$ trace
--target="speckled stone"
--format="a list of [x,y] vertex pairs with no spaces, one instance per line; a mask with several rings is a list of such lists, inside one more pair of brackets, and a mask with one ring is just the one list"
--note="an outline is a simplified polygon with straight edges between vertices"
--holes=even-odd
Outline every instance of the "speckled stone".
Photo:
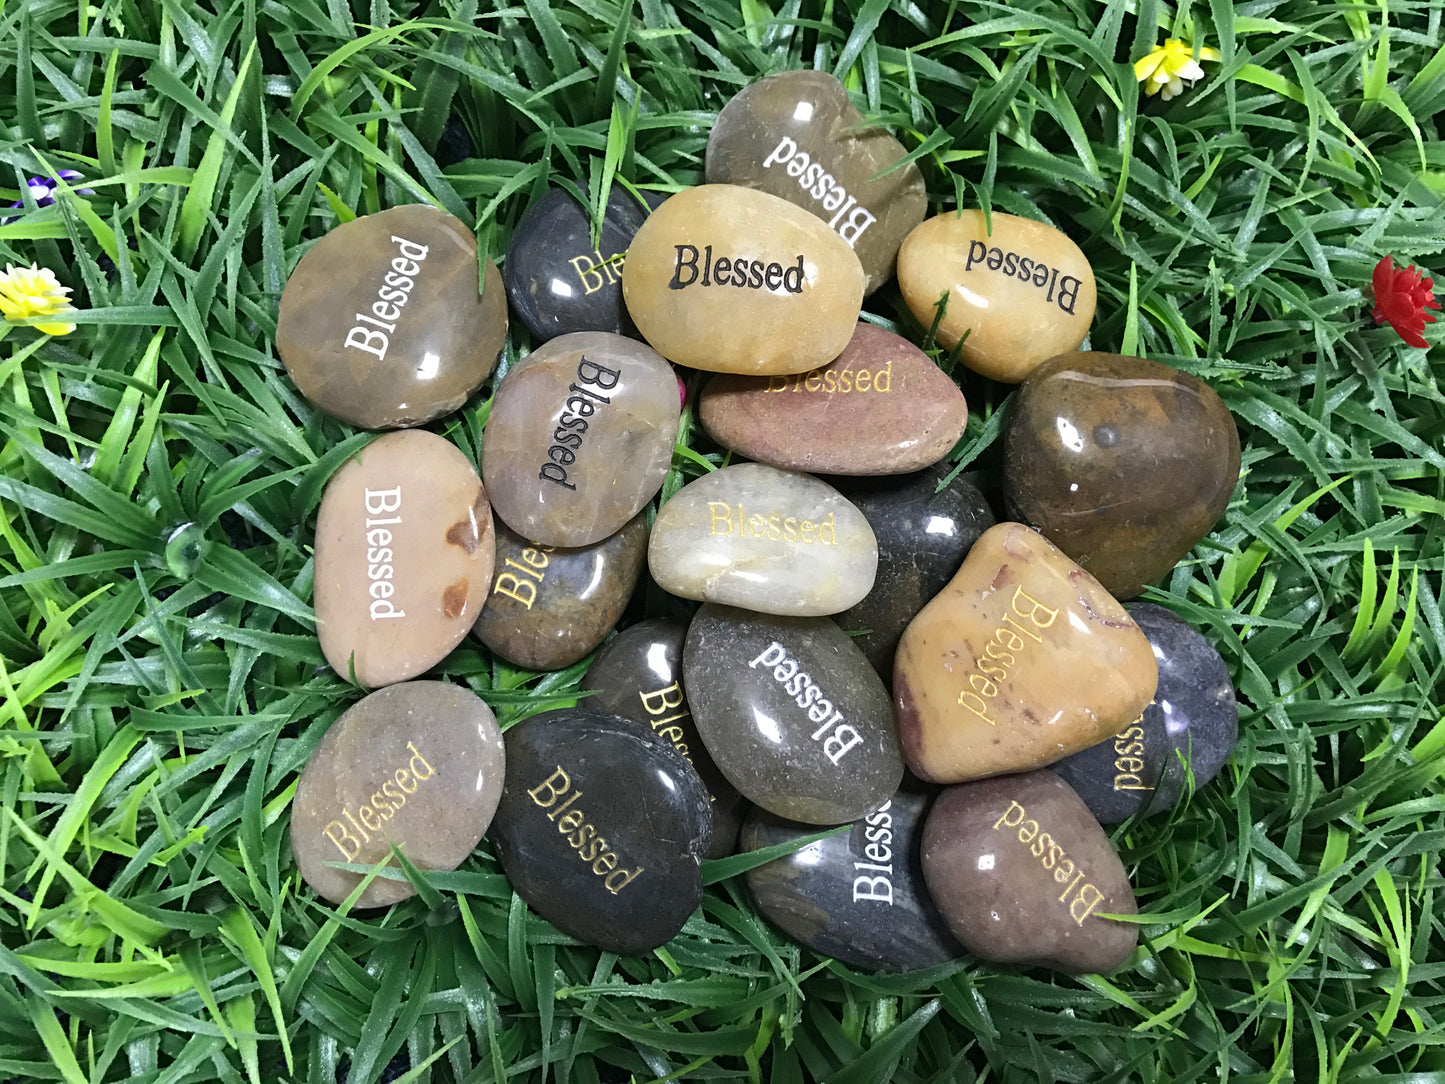
[[[370,694],[349,708],[327,731],[301,774],[291,810],[291,844],[302,877],[323,898],[341,904],[364,877],[335,867],[330,863],[377,864],[395,844],[419,870],[451,871],[470,855],[489,826],[501,795],[504,773],[503,739],[491,709],[467,688],[446,683],[420,681],[396,685]],[[358,898],[358,907],[380,907],[410,897],[415,892],[408,881],[376,878]]]
[[899,787],[904,767],[886,689],[860,652],[830,619],[775,617],[708,603],[693,617],[684,647],[683,668],[698,731],[721,771],[741,794],[757,805],[781,817],[813,824],[847,823],[880,806]]
[[[904,790],[853,824],[847,833],[810,843],[798,851],[748,871],[745,877],[759,911],[785,934],[816,952],[863,970],[910,971],[946,963],[963,953],[927,893],[920,862],[921,829],[932,795]],[[756,810],[744,824],[741,840],[746,851],[787,843],[817,831],[816,826],[796,824]]]
[[1037,528],[1119,598],[1130,598],[1168,573],[1214,525],[1227,507],[1239,477],[1241,461],[1238,435],[1231,413],[1216,393],[1200,379],[1146,359],[1101,353],[1076,353],[1054,357],[1038,367],[1018,392],[1005,437],[1004,496],[1010,515]]
[[474,635],[498,656],[526,669],[547,671],[565,668],[593,651],[614,627],[639,581],[645,559],[647,535],[645,515],[637,515],[615,534],[589,546],[569,549],[538,546],[499,523],[497,530],[497,554],[492,588],[472,630]]
[[478,291],[479,257],[475,234],[456,218],[427,205],[408,205],[357,218],[332,230],[306,252],[287,281],[278,314],[275,346],[300,393],[319,408],[347,422],[365,428],[413,427],[457,409],[478,389],[494,367],[507,333],[507,302],[500,274],[490,260],[483,261],[483,290]]
[[1191,774],[1195,791],[1208,784],[1226,762],[1238,739],[1238,709],[1235,691],[1223,659],[1205,637],[1166,608],[1146,603],[1130,603],[1125,609],[1149,639],[1160,671],[1156,695],[1140,716],[1113,737],[1057,763],[1053,770],[1071,785],[1102,824],[1118,823],[1143,810],[1151,816],[1170,809],[1188,789]]
[[1137,939],[1135,924],[1102,917],[1107,914],[1137,914],[1137,906],[1126,873],[1109,840],[1077,795],[1052,772],[1040,771],[950,786],[937,798],[924,827],[921,864],[931,896],[963,946],[984,960],[1000,963],[1044,966],[1075,973],[1102,972],[1120,965],[1134,949]]
[[705,856],[714,859],[732,854],[748,803],[723,776],[699,736],[687,701],[682,671],[682,657],[688,622],[682,619],[653,618],[625,628],[599,651],[581,685],[590,692],[583,705],[630,719],[670,742],[698,771],[710,793],[713,818],[712,842]]

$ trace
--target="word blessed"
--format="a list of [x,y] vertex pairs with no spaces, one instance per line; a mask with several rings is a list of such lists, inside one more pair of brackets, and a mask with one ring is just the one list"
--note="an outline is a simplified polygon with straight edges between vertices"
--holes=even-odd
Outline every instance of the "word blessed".
[[406,768],[397,768],[367,800],[359,805],[354,816],[349,807],[343,807],[342,814],[356,834],[338,819],[329,821],[321,833],[336,846],[347,862],[354,861],[363,843],[370,843],[372,838],[369,833],[379,833],[384,823],[390,821],[406,804],[408,795],[415,794],[422,783],[433,778],[435,771],[412,742],[408,742],[407,749],[413,754]]
[[[392,271],[386,273],[371,308],[372,316],[356,313],[358,324],[350,329],[344,342],[344,347],[366,351],[381,360],[385,359],[390,340],[389,336],[396,331],[396,322],[408,301],[422,262],[427,258],[429,247],[392,235],[390,240],[398,245],[399,256],[391,260]],[[362,326],[363,322],[378,330]]]
[[821,740],[831,728],[833,733],[823,742],[823,752],[834,765],[838,765],[844,755],[862,742],[862,738],[852,726],[842,722],[843,716],[823,694],[821,689],[779,643],[773,641],[766,650],[749,663],[750,668],[771,667],[774,678],[799,707],[805,709],[810,721],[823,724],[809,736],[815,741]]
[[1039,860],[1044,869],[1053,871],[1053,879],[1060,884],[1068,884],[1058,901],[1065,904],[1073,919],[1080,927],[1103,898],[1103,892],[1092,883],[1084,882],[1085,873],[1076,867],[1076,863],[1067,857],[1063,848],[1046,832],[1041,832],[1039,822],[1026,818],[1026,808],[1011,800],[1009,807],[993,826],[994,830],[1005,827],[1018,829],[1017,836],[1020,842],[1029,845],[1029,853]]
[[894,902],[891,878],[893,850],[890,845],[893,839],[891,824],[891,800],[864,818],[864,834],[866,842],[863,851],[869,862],[853,862],[855,871],[862,870],[877,871],[875,876],[860,875],[855,877],[853,884],[853,902],[884,902],[891,906]]
[[[618,868],[618,854],[608,849],[608,842],[587,819],[580,809],[567,809],[584,795],[581,791],[571,791],[571,780],[567,772],[559,765],[548,779],[527,792],[539,809],[553,809],[546,818],[555,823],[559,833],[567,837],[566,843],[576,851],[581,860],[590,864],[592,873],[603,878],[603,886],[615,896],[644,870],[641,866],[629,870]],[[558,807],[557,800],[570,792],[571,796]]]
[[604,258],[598,248],[590,255],[575,256],[568,261],[572,266],[584,290],[584,297],[606,286],[622,282],[622,268],[626,253],[620,252]]
[[[970,688],[959,692],[957,703],[992,725],[996,725],[995,720],[989,717],[987,700],[997,697],[1000,683],[1007,679],[1010,670],[1016,663],[1016,653],[1028,646],[1028,638],[1042,644],[1043,638],[1015,618],[1025,618],[1033,628],[1041,630],[1051,627],[1059,611],[1048,609],[1018,586],[1011,604],[1012,613],[1005,613],[1000,626],[994,630],[984,649],[984,659],[979,660],[978,671],[969,677]],[[1027,600],[1028,608],[1021,608],[1021,600]],[[1047,614],[1047,620],[1040,620],[1040,614]]]
[[994,247],[990,248],[981,241],[970,241],[965,270],[971,270],[976,263],[982,263],[990,270],[1002,270],[1004,274],[1041,288],[1047,287],[1046,301],[1055,303],[1065,313],[1073,316],[1078,292],[1081,282],[1079,278],[1069,275],[1060,276],[1058,267],[1051,268],[1039,261]]
[[835,513],[830,513],[825,521],[818,523],[808,519],[801,520],[791,516],[754,514],[750,517],[746,516],[744,504],[736,505],[737,514],[736,531],[732,516],[734,507],[724,502],[712,501],[709,503],[710,519],[709,536],[726,536],[735,534],[739,537],[828,545],[836,545]]
[[508,556],[503,563],[530,578],[522,580],[516,573],[500,572],[496,579],[492,594],[505,596],[521,603],[529,611],[536,600],[538,587],[545,579],[545,570],[551,562],[548,556],[556,547],[542,546],[537,549],[525,548],[520,555],[523,563],[519,564]]
[[892,361],[878,371],[866,369],[851,370],[847,369],[818,368],[803,374],[769,376],[764,393],[789,391],[796,392],[804,391],[829,393],[876,392],[885,394],[891,392],[891,377]]
[[[790,294],[802,294],[804,280],[804,256],[798,254],[796,266],[785,268],[777,262],[768,263],[736,257],[712,257],[712,245],[707,245],[702,255],[701,286],[730,286],[763,289],[775,292],[780,288]],[[697,282],[699,275],[698,265],[699,251],[694,245],[676,245],[676,263],[674,276],[668,284],[670,290],[681,290]]]
[[365,520],[366,527],[368,592],[372,600],[369,605],[370,620],[406,617],[405,613],[397,608],[391,600],[394,593],[394,565],[393,534],[387,527],[402,524],[400,515],[387,518],[369,518],[400,511],[402,497],[401,486],[388,490],[364,490],[364,507],[368,516]]
[[549,461],[540,468],[539,477],[575,491],[577,487],[568,481],[568,467],[574,463],[589,425],[587,419],[595,413],[598,404],[606,405],[611,403],[610,397],[601,395],[582,386],[588,385],[605,390],[615,389],[621,374],[619,370],[610,369],[583,358],[579,362],[577,370],[577,382],[570,384],[568,390],[576,393],[564,401],[564,412],[553,432],[553,444],[546,450]]
[[[800,151],[796,142],[788,137],[782,137],[778,145],[763,162],[764,168],[780,164],[814,200],[820,201],[826,212],[834,212],[828,223],[851,248],[866,230],[876,220],[876,216],[862,206],[817,162],[811,160],[807,152]],[[852,209],[846,220],[842,217]]]
[[684,758],[692,762],[687,744],[682,740],[685,735],[678,722],[690,718],[690,712],[685,705],[683,693],[679,682],[674,682],[669,686],[649,692],[639,691],[639,698],[653,730],[671,743]]
[[1116,773],[1113,783],[1114,791],[1153,791],[1155,787],[1144,783],[1140,774],[1146,766],[1143,756],[1145,752],[1144,729],[1140,724],[1143,718],[1143,713],[1114,737],[1113,742],[1116,755],[1115,764]]

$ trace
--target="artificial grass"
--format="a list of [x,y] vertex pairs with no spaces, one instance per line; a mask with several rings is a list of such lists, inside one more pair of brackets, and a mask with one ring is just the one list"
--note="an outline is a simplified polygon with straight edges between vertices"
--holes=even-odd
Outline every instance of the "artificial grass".
[[[0,260],[51,267],[76,291],[78,331],[63,339],[0,323],[0,693],[0,1079],[84,1081],[660,1080],[1445,1081],[1440,845],[1445,841],[1442,574],[1445,569],[1445,365],[1367,320],[1370,270],[1387,253],[1445,272],[1444,4],[1264,0],[1246,5],[824,1],[535,0],[483,11],[475,0],[411,3],[12,0],[0,6],[0,199],[18,199],[28,176],[82,171],[53,207],[27,206],[0,224]],[[755,916],[731,859],[710,867],[705,905],[673,942],[650,957],[626,960],[575,945],[525,910],[484,846],[459,872],[421,876],[419,897],[378,914],[330,908],[297,881],[287,839],[288,805],[307,753],[359,691],[322,667],[311,607],[311,528],[326,477],[368,437],[319,414],[296,394],[271,345],[280,288],[307,244],[350,215],[426,199],[476,225],[483,247],[500,256],[519,214],[551,183],[574,183],[597,208],[614,182],[664,191],[698,182],[710,122],[731,93],[761,76],[797,66],[837,72],[868,114],[895,128],[925,173],[933,210],[980,205],[1058,222],[1083,246],[1100,284],[1092,348],[1138,353],[1203,376],[1227,399],[1242,432],[1244,476],[1224,520],[1151,599],[1168,604],[1218,644],[1241,690],[1241,743],[1224,775],[1173,814],[1114,832],[1144,911],[1141,949],[1113,975],[1075,978],[964,963],[907,976],[861,975],[785,943]],[[583,667],[541,677],[505,666],[468,642],[435,672],[477,690],[507,723],[568,700]],[[1010,390],[957,370],[973,415],[952,460],[996,497],[1000,426]],[[1143,97],[1129,65],[1168,35],[1220,48],[1203,81],[1171,103]],[[433,427],[477,459],[487,392]],[[686,424],[667,493],[721,458]],[[891,286],[867,305],[887,325],[924,340]],[[500,370],[530,347],[515,327]]]

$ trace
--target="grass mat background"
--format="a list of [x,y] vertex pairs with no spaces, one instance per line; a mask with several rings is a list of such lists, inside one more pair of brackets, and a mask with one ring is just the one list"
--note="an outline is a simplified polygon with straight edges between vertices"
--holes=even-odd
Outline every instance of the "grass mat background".
[[[1445,562],[1445,364],[1368,321],[1370,270],[1387,253],[1445,274],[1442,4],[1266,0],[1245,4],[1034,2],[542,0],[483,10],[475,0],[101,0],[0,2],[0,200],[18,199],[27,177],[76,168],[85,181],[0,223],[0,259],[53,268],[75,291],[80,329],[63,339],[8,325],[0,356],[0,1079],[84,1081],[888,1080],[1445,1081],[1445,960],[1438,850],[1445,837],[1442,578]],[[1206,378],[1225,396],[1242,430],[1245,475],[1225,519],[1154,597],[1206,631],[1228,660],[1241,692],[1242,740],[1227,771],[1183,810],[1114,833],[1148,919],[1138,953],[1110,977],[1065,977],[965,963],[905,977],[859,975],[786,944],[755,917],[737,879],[720,879],[680,936],[653,956],[628,960],[573,945],[524,909],[484,847],[459,872],[429,876],[420,897],[376,915],[333,910],[297,882],[286,822],[297,773],[327,726],[360,694],[321,667],[311,607],[311,531],[323,482],[367,438],[310,409],[287,380],[271,346],[279,291],[307,244],[350,215],[427,199],[462,217],[499,256],[519,215],[550,183],[575,182],[595,206],[620,181],[661,190],[699,182],[709,124],[727,97],[758,77],[795,66],[837,72],[865,111],[896,129],[925,172],[933,210],[979,205],[1059,222],[1091,257],[1100,284],[1093,347],[1151,356]],[[436,671],[475,688],[507,723],[566,698],[582,667],[544,678],[505,667],[468,642]],[[1129,65],[1168,35],[1219,48],[1203,81],[1171,104],[1143,97]],[[1005,388],[960,373],[973,415],[954,458],[993,492]],[[487,396],[434,427],[476,459]],[[868,308],[917,337],[892,286]],[[681,448],[669,489],[706,468]],[[530,347],[515,327],[503,365]]]

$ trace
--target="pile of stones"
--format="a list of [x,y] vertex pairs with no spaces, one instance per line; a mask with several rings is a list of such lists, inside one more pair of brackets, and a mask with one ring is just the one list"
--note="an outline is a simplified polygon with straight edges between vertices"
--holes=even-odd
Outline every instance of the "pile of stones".
[[[299,780],[290,827],[299,872],[320,896],[341,903],[397,848],[419,870],[455,869],[487,837],[516,890],[536,912],[581,941],[622,953],[645,952],[671,939],[700,903],[702,859],[789,843],[793,850],[746,873],[758,909],[791,938],[859,968],[911,970],[962,955],[1087,972],[1118,966],[1136,946],[1135,896],[1102,824],[1166,810],[1219,771],[1237,736],[1235,694],[1219,654],[1171,611],[1130,600],[1180,561],[1223,513],[1240,473],[1237,431],[1222,400],[1198,379],[1145,359],[1079,351],[1095,312],[1095,278],[1080,248],[1053,226],[1000,213],[949,212],[927,220],[923,178],[896,139],[867,123],[832,76],[792,71],[747,87],[722,110],[707,148],[707,184],[650,202],[614,188],[599,230],[566,192],[552,191],[522,218],[501,275],[460,221],[432,207],[403,206],[342,224],[306,252],[282,295],[276,345],[297,387],[316,406],[358,427],[388,430],[340,467],[324,490],[315,535],[315,605],[320,646],[335,671],[371,691],[330,727]],[[1004,523],[946,460],[965,432],[968,408],[958,385],[912,342],[860,318],[865,297],[896,275],[904,301],[941,346],[990,379],[1020,384],[1005,430]],[[528,670],[561,670],[595,653],[577,706],[529,717],[502,734],[488,705],[461,684],[418,680],[470,632],[494,654]],[[508,303],[540,345],[497,381],[484,424],[480,474],[449,440],[417,427],[462,407],[491,375],[508,330]],[[683,406],[677,367],[713,373],[693,404],[705,433],[733,455],[654,506],[673,463]],[[690,620],[651,618],[615,631],[645,568],[663,591],[701,604]],[[408,880],[375,877],[354,902],[374,908],[411,895]]]

